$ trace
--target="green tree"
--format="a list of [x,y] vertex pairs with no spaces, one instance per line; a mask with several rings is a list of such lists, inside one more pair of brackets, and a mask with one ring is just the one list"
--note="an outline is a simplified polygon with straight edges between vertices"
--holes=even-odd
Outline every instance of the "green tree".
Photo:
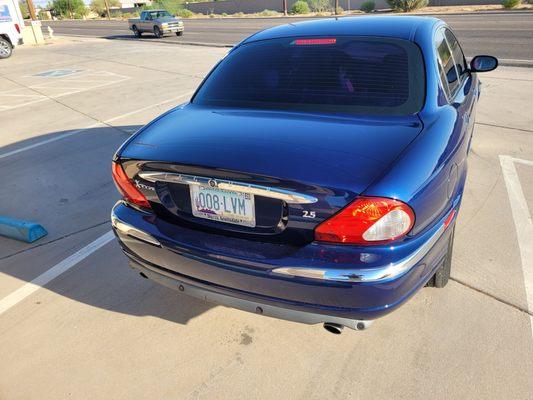
[[[105,0],[92,0],[90,4],[90,10],[94,12],[102,17],[104,17],[107,15],[106,12]],[[119,0],[108,0],[108,4],[110,8],[115,7],[120,7],[120,3]]]
[[21,1],[19,1],[19,5],[22,16],[25,19],[29,19],[30,17],[27,5],[25,2]]
[[65,18],[81,18],[87,14],[88,10],[83,1],[84,0],[54,0],[52,3],[52,8],[55,14]]

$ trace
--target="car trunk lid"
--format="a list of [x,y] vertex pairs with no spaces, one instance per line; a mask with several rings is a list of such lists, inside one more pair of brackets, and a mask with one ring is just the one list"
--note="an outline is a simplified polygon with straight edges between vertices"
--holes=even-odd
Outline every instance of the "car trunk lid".
[[[311,241],[317,224],[335,213],[351,201],[384,172],[421,130],[421,123],[416,116],[363,118],[348,116],[236,109],[208,109],[191,104],[182,109],[176,109],[157,120],[132,139],[119,153],[127,174],[135,180],[137,186],[147,197],[160,217],[178,224],[185,224],[216,233],[233,234],[259,240],[299,243]],[[195,215],[193,185],[208,188],[210,184],[224,190],[253,194],[254,224],[223,222]],[[230,211],[236,203],[228,196],[227,204]]]

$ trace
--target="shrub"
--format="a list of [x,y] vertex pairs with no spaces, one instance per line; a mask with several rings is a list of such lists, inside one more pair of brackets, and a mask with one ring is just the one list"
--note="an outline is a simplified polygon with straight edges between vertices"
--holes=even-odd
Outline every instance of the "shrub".
[[273,10],[266,9],[257,14],[260,16],[266,17],[270,16],[274,16],[278,15],[278,12]]
[[323,13],[328,12],[333,10],[333,7],[330,1],[331,0],[308,0],[308,3],[312,11],[318,13]]
[[224,12],[224,13],[221,14],[222,17],[227,17],[228,15],[228,14]]
[[121,13],[122,18],[127,19],[134,18],[138,18],[140,17],[140,13],[138,12],[127,12],[125,13]]
[[302,0],[297,0],[294,4],[291,10],[292,15],[293,14],[305,14],[310,13],[310,9],[308,3]]
[[231,16],[236,17],[240,17],[238,18],[243,17],[244,17],[245,14],[242,12],[239,12],[235,13]]
[[428,5],[428,0],[387,0],[387,2],[391,7],[393,9],[397,11],[401,11],[406,12],[411,11],[425,7]]
[[189,18],[193,16],[194,14],[193,12],[187,9],[178,9],[175,15],[178,17],[185,18]]
[[175,0],[156,0],[158,1],[154,1],[152,5],[153,5],[155,9],[163,9],[167,10],[170,14],[175,15],[182,7],[181,2],[179,2]]
[[[90,4],[90,10],[102,17],[106,16],[106,10],[105,1],[103,0],[92,0]],[[110,8],[113,7],[119,7],[120,9],[121,3],[117,0],[108,0],[108,4]]]
[[50,15],[48,11],[40,9],[42,10],[39,11],[38,18],[41,20],[50,20]]
[[521,0],[503,0],[502,2],[502,6],[506,9],[510,9],[515,8],[521,4]]
[[339,6],[338,8],[337,6],[336,13],[336,14],[340,15],[341,14],[345,11],[344,10],[343,8]]
[[374,11],[375,7],[375,2],[370,0],[368,1],[366,1],[361,4],[360,10],[366,13],[370,13],[370,12]]

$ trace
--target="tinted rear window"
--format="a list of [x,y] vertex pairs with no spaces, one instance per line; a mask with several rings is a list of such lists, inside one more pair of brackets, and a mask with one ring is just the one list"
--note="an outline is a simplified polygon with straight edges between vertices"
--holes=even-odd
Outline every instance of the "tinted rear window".
[[424,99],[425,77],[420,50],[413,43],[398,39],[353,37],[338,37],[334,38],[285,38],[248,43],[234,50],[212,73],[204,83],[192,101],[196,104],[231,107],[272,108],[277,109],[356,114],[374,114],[403,115],[415,113],[421,109]]

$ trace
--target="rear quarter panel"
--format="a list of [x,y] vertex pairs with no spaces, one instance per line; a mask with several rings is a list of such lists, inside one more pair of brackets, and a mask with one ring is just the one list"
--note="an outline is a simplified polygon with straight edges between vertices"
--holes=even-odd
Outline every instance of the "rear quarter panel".
[[475,105],[477,98],[477,88],[479,83],[475,74],[471,75],[469,86],[463,88],[461,103],[448,102],[441,87],[436,60],[437,55],[433,45],[434,31],[444,23],[440,22],[429,28],[425,26],[414,34],[414,38],[422,50],[426,71],[426,103],[419,115],[425,128],[388,170],[385,174],[365,191],[366,195],[396,198],[409,204],[415,212],[416,220],[411,235],[415,235],[425,229],[460,201],[466,178],[467,165],[466,160],[472,133]]

